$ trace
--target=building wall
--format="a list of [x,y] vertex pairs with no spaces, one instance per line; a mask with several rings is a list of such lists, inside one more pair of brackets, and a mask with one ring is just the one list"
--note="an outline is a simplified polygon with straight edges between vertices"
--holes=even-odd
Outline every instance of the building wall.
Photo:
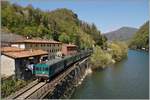
[[67,50],[67,54],[69,55],[73,55],[77,53],[77,48],[75,47],[68,47]]
[[10,46],[15,47],[25,49],[25,44],[13,44]]
[[66,46],[62,46],[62,54],[66,56],[67,54],[68,56],[67,51],[67,47]]
[[19,48],[32,49],[40,49],[48,52],[48,58],[51,59],[55,58],[56,55],[57,57],[58,52],[61,52],[62,46],[61,44],[46,43],[23,43],[25,44],[21,43],[22,44],[17,43],[19,44],[13,44],[10,46],[14,46]]
[[57,44],[43,43],[26,43],[25,46],[26,49],[40,49],[48,52],[48,58],[51,59],[55,58],[55,56],[59,53],[57,52],[61,52],[62,45],[61,44]]
[[15,60],[12,58],[8,57],[4,55],[1,55],[1,75],[5,75],[3,76],[7,75],[5,76],[10,76],[15,74]]
[[76,54],[77,53],[77,49],[78,48],[74,47],[63,46],[62,48],[62,52],[65,56],[70,55]]

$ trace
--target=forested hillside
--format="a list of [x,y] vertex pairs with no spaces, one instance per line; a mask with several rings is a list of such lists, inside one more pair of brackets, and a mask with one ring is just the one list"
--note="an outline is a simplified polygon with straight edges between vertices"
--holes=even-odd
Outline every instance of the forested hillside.
[[32,38],[34,37],[38,37],[46,39],[52,39],[63,42],[68,43],[73,43],[77,45],[81,48],[90,47],[92,47],[93,44],[97,44],[101,46],[105,43],[106,39],[105,37],[101,35],[100,31],[98,30],[94,24],[89,24],[78,19],[78,15],[73,12],[72,11],[65,8],[53,10],[54,11],[42,11],[41,9],[37,8],[33,8],[32,5],[28,5],[27,7],[22,7],[16,4],[9,4],[11,3],[5,1],[1,2],[2,6],[1,7],[2,29],[17,34],[25,36],[28,36]]
[[143,25],[142,25],[138,31],[137,31],[132,40],[130,44],[130,47],[136,49],[143,49],[141,48],[149,49],[149,21],[147,22]]
[[128,41],[129,40],[134,36],[135,32],[137,32],[138,29],[130,27],[122,27],[114,31],[103,34],[109,39],[107,40],[114,41],[114,40],[117,41],[115,40],[122,41]]

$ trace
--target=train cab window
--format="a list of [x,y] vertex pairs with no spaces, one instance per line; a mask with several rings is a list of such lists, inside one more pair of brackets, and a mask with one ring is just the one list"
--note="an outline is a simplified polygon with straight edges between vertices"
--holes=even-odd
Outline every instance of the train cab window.
[[37,68],[36,66],[36,70],[39,70],[38,66]]

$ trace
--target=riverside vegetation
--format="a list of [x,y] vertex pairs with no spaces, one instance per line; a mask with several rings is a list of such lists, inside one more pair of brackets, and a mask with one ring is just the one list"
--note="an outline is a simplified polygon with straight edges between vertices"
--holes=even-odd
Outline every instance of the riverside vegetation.
[[132,40],[130,41],[129,46],[130,48],[135,49],[142,49],[142,48],[147,51],[149,51],[149,22],[148,20],[145,24],[140,27],[140,28],[135,34]]
[[101,47],[97,46],[94,48],[94,51],[91,57],[91,61],[92,69],[96,69],[101,68],[103,69],[109,66],[109,65],[122,60],[123,58],[127,57],[128,47],[124,42],[119,42],[113,41],[115,42],[108,42],[107,45],[107,49],[102,49]]
[[4,98],[8,96],[21,88],[25,86],[34,80],[29,80],[27,81],[15,79],[13,77],[15,76],[11,76],[6,79],[2,78],[1,81],[1,97]]

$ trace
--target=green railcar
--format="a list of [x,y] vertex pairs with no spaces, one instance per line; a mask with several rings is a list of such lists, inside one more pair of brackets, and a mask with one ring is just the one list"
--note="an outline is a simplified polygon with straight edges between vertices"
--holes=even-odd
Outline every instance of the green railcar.
[[35,75],[38,79],[39,81],[48,80],[49,79],[50,80],[52,76],[59,72],[60,71],[64,68],[64,64],[63,60],[57,59],[49,61],[47,63],[43,63],[35,64],[34,67],[34,71],[33,71]]
[[86,52],[82,52],[72,56],[68,56],[61,59],[54,59],[49,61],[45,63],[41,63],[37,64],[34,65],[34,69],[33,72],[38,79],[39,81],[44,80],[49,80],[47,79],[51,80],[51,78],[59,73],[64,70],[68,68],[70,65],[83,58],[90,55],[92,53],[89,51],[84,51]]

